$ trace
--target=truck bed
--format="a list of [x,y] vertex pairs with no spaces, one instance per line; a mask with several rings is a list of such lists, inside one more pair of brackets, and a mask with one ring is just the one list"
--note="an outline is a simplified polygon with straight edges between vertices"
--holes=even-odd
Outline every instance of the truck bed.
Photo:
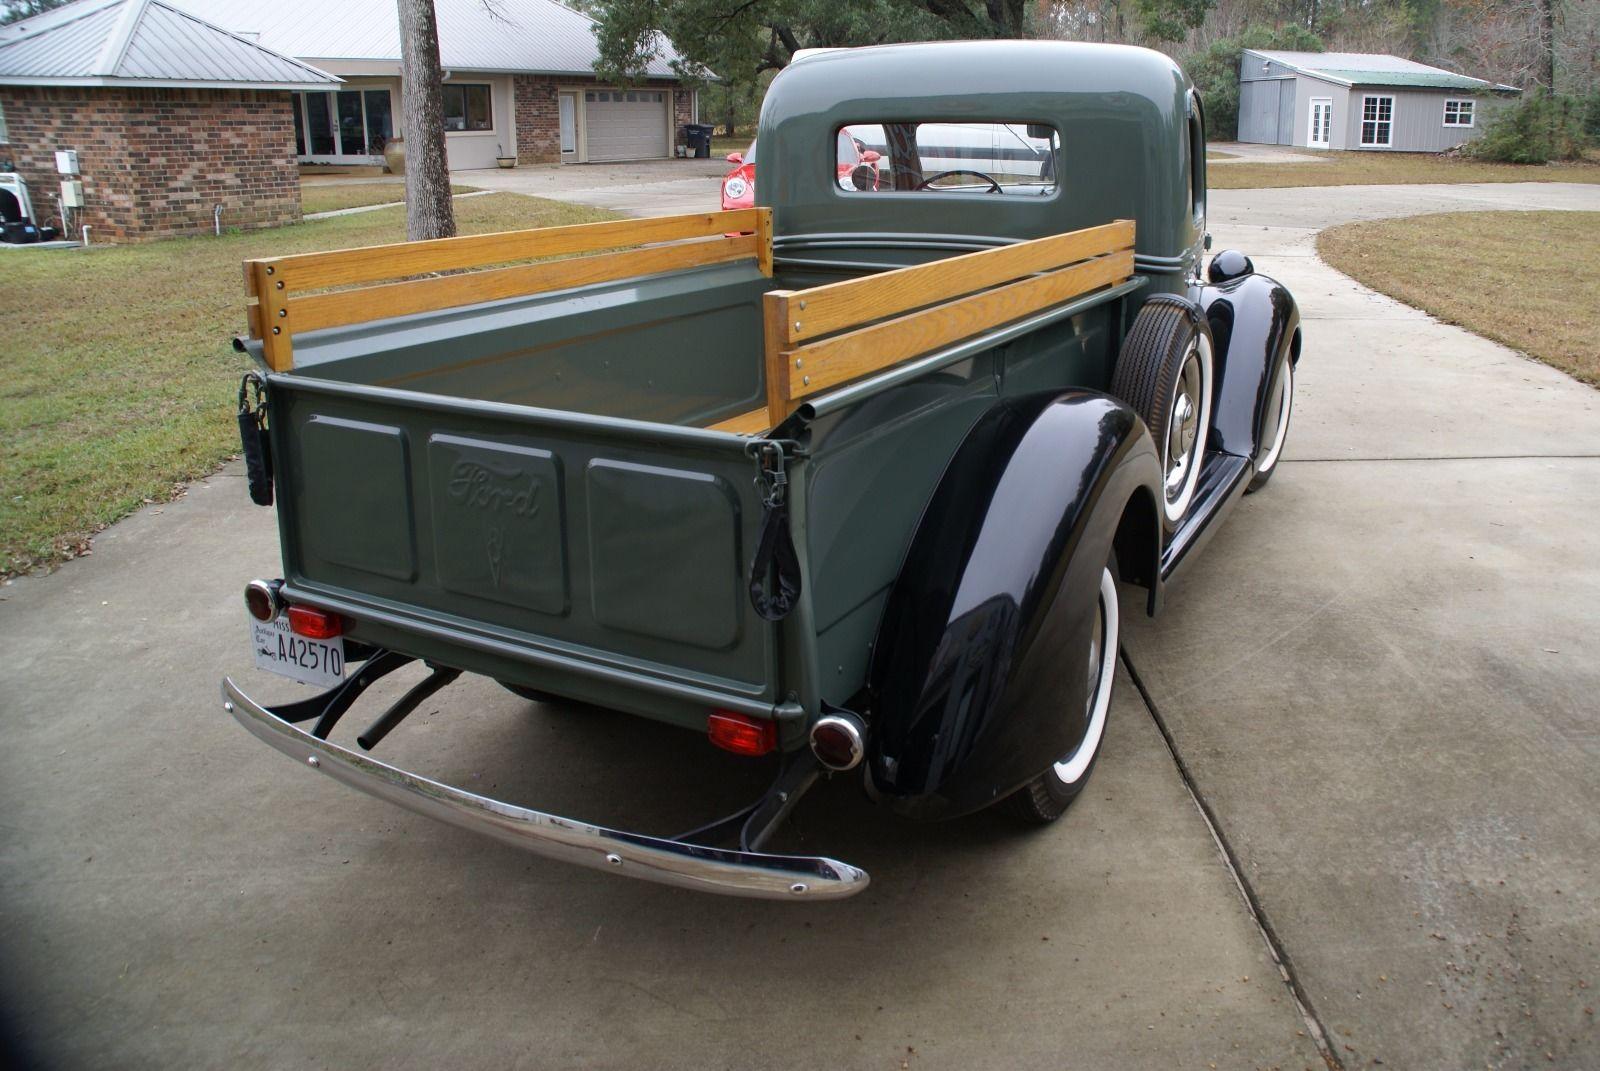
[[579,291],[542,294],[322,331],[296,342],[296,375],[465,398],[680,425],[702,426],[758,406],[762,400],[762,296],[777,285],[751,262],[736,262],[588,286]]
[[[681,265],[472,302],[426,307],[440,293],[493,293],[501,274],[548,270],[567,281],[593,271],[569,261],[480,272],[481,288],[452,273],[296,301],[294,282],[347,284],[409,272],[417,261],[353,251],[252,263],[254,351],[267,364],[286,596],[342,613],[350,638],[522,685],[701,728],[709,709],[732,709],[798,728],[803,711],[849,696],[863,679],[878,606],[944,463],[974,419],[1005,389],[1034,390],[1103,378],[1109,370],[1085,365],[1086,338],[1118,329],[1113,299],[1132,288],[1132,224],[1118,224],[978,254],[982,270],[953,272],[932,264],[877,276],[867,290],[839,281],[799,291],[772,273],[769,217],[752,211],[756,235],[703,238],[747,214],[697,217]],[[747,585],[765,510],[753,440],[803,406],[815,427],[791,458],[789,490],[805,596],[781,623],[753,611]],[[433,243],[448,271],[493,237]],[[669,254],[654,246],[591,258],[659,265]]]

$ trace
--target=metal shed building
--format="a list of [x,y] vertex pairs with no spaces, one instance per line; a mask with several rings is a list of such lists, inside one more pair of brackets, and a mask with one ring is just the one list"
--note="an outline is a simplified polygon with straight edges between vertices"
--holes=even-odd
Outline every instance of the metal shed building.
[[1241,60],[1238,140],[1251,143],[1289,145],[1309,148],[1423,152],[1443,152],[1468,140],[1480,130],[1486,109],[1520,90],[1389,55],[1349,53],[1318,53],[1245,49]]

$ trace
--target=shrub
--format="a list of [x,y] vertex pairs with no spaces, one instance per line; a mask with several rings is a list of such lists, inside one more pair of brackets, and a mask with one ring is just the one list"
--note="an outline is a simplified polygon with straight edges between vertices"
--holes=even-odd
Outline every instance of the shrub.
[[1218,40],[1205,49],[1185,58],[1181,63],[1200,94],[1205,112],[1208,135],[1211,140],[1231,140],[1237,137],[1239,99],[1239,77],[1242,52],[1245,48],[1320,52],[1324,50],[1321,40],[1297,24],[1275,29],[1259,26],[1251,26],[1237,36]]
[[1590,146],[1600,145],[1600,88],[1592,90],[1583,100],[1585,113],[1584,120],[1584,134]]
[[1537,164],[1581,158],[1588,141],[1585,133],[1586,103],[1570,97],[1553,96],[1540,93],[1530,96],[1493,114],[1481,135],[1462,146],[1463,155],[1486,161],[1526,164]]

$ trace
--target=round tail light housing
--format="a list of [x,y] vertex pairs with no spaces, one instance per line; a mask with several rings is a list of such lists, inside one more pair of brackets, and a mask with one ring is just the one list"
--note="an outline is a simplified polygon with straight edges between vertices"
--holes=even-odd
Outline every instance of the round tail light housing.
[[850,770],[859,764],[864,755],[864,731],[859,719],[847,714],[828,714],[814,722],[810,731],[810,746],[818,761],[830,770],[839,771]]
[[274,621],[284,608],[280,592],[281,581],[271,581],[257,578],[248,583],[244,593],[244,597],[248,612],[253,619],[264,623]]

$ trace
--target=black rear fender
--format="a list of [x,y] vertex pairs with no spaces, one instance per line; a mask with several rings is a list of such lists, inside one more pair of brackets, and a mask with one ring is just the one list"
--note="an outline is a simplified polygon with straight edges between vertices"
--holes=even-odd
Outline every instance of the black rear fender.
[[949,817],[977,810],[1013,792],[1082,737],[1089,684],[1086,652],[1101,575],[1115,545],[1135,557],[1123,570],[1159,582],[1160,530],[1141,530],[1141,524],[1155,525],[1160,473],[1155,447],[1140,417],[1123,402],[1096,392],[1076,390],[1003,400],[974,425],[948,467],[925,511],[880,623],[870,676],[872,719],[868,756],[873,788],[897,810],[917,818]]
[[1295,300],[1286,288],[1269,277],[1251,273],[1214,285],[1199,286],[1191,296],[1203,310],[1212,331],[1217,382],[1210,447],[1241,457],[1254,458],[1260,446],[1263,432],[1261,425],[1285,350],[1298,359],[1300,319]]

